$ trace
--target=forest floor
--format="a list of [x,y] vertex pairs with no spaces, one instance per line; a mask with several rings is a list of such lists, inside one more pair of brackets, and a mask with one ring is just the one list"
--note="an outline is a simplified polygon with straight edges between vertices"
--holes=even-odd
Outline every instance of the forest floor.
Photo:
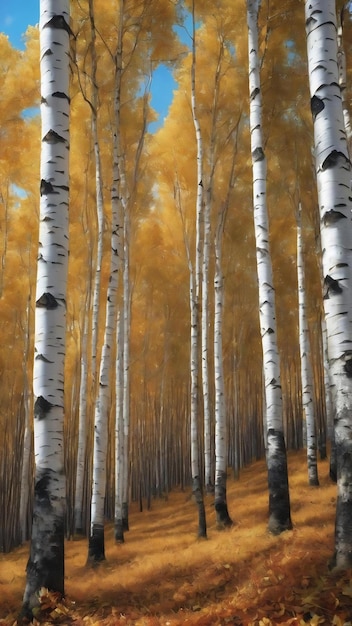
[[[189,492],[173,491],[167,501],[153,500],[151,510],[140,513],[136,504],[131,507],[129,528],[124,545],[114,545],[112,525],[106,528],[106,561],[94,569],[86,567],[87,541],[82,539],[66,542],[66,599],[60,603],[52,594],[42,597],[42,608],[32,623],[84,626],[187,626],[224,626],[317,625],[352,626],[352,572],[329,573],[328,563],[333,554],[336,487],[330,482],[328,461],[319,462],[320,487],[308,487],[304,452],[289,453],[289,475],[293,529],[276,537],[269,535],[266,528],[268,500],[265,462],[260,461],[242,470],[239,481],[228,477],[228,503],[235,525],[226,531],[217,531],[211,497],[207,495],[208,540],[197,540],[197,511]],[[6,555],[0,554],[0,625],[15,625],[20,608],[25,584],[25,569],[29,548],[27,544]]]

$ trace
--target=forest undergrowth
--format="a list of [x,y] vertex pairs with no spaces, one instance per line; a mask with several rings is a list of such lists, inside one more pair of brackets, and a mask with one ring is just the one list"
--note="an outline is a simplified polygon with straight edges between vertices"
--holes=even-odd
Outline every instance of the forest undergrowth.
[[[329,561],[333,552],[336,487],[329,479],[328,461],[319,461],[320,487],[308,487],[305,452],[289,453],[289,473],[293,529],[275,537],[268,534],[266,529],[268,501],[265,462],[260,461],[242,470],[239,481],[228,477],[228,500],[230,513],[235,523],[233,527],[224,531],[217,531],[211,496],[207,496],[208,540],[196,540],[197,513],[189,492],[172,492],[166,500],[153,500],[151,510],[139,512],[137,504],[131,505],[130,526],[124,545],[114,545],[112,525],[106,528],[106,561],[94,569],[86,567],[87,542],[84,538],[66,542],[66,598],[62,601],[49,593],[43,593],[41,608],[32,623],[84,626],[184,626],[228,626],[313,625],[346,626],[352,624],[352,587],[351,572],[333,573],[329,571]],[[15,626],[25,585],[25,570],[29,549],[28,543],[9,554],[0,554],[0,625]]]

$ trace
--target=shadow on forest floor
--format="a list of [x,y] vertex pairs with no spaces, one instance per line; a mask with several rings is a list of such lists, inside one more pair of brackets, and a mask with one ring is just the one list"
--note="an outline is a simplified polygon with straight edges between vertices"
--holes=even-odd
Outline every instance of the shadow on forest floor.
[[[351,572],[332,575],[328,570],[328,562],[333,552],[333,542],[336,488],[328,479],[328,462],[319,462],[321,487],[308,487],[304,452],[289,454],[289,471],[293,529],[274,538],[266,530],[268,502],[265,465],[262,460],[242,470],[239,480],[228,479],[228,504],[235,526],[225,531],[217,531],[211,496],[205,497],[208,520],[208,540],[196,540],[197,512],[188,492],[172,492],[167,500],[153,500],[151,511],[137,512],[137,505],[131,507],[130,528],[124,545],[114,545],[113,528],[109,525],[106,532],[106,561],[94,569],[86,569],[87,541],[83,539],[66,542],[66,600],[61,603],[51,594],[45,599],[45,609],[36,623],[84,626],[100,625],[105,626],[180,626],[184,624],[203,626],[267,626],[279,624],[322,624],[340,626],[352,618],[352,593]],[[25,583],[25,567],[28,556],[28,544],[7,555],[0,555],[0,624],[13,626],[20,607]]]

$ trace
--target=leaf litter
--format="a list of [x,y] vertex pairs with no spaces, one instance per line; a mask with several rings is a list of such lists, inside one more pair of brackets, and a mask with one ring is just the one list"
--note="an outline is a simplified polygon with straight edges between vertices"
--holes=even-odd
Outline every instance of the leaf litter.
[[[87,541],[83,539],[66,542],[66,596],[63,600],[56,594],[42,589],[39,607],[32,622],[33,626],[61,625],[66,626],[258,626],[294,625],[299,626],[352,626],[352,582],[351,571],[336,573],[329,571],[328,564],[333,552],[336,486],[328,479],[328,461],[319,461],[320,488],[307,487],[304,452],[289,453],[289,473],[292,514],[294,529],[274,538],[266,531],[267,511],[266,474],[264,462],[257,462],[242,471],[239,480],[228,479],[228,504],[235,526],[224,531],[217,531],[211,496],[206,498],[208,525],[208,541],[196,540],[196,509],[188,493],[177,490],[169,494],[167,502],[153,499],[151,509],[140,513],[135,505],[131,505],[131,528],[123,545],[114,545],[112,524],[106,525],[106,561],[93,570],[85,566],[87,554]],[[25,581],[25,569],[29,548],[27,543],[8,554],[0,554],[0,626],[18,626],[16,617],[20,610]]]

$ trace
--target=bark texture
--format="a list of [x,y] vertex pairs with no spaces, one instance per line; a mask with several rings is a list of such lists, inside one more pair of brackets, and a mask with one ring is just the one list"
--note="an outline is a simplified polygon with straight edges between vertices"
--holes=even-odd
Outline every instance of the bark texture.
[[284,442],[280,369],[280,362],[277,343],[275,295],[273,284],[272,268],[269,243],[269,228],[266,195],[266,160],[262,129],[262,104],[260,74],[260,61],[258,51],[258,13],[260,5],[259,0],[247,0],[248,49],[249,57],[250,124],[253,178],[253,201],[259,298],[259,316],[263,355],[263,369],[265,392],[265,414],[264,421],[266,432],[269,493],[269,530],[275,534],[292,527],[290,515],[290,506],[285,441]]
[[352,321],[351,290],[352,268],[352,201],[350,193],[351,168],[344,121],[341,91],[339,82],[336,9],[334,0],[327,0],[323,3],[316,0],[310,0],[305,3],[308,67],[312,114],[314,129],[315,158],[319,206],[321,222],[322,260],[324,280],[324,304],[327,332],[327,342],[330,376],[333,394],[334,416],[334,438],[336,449],[337,500],[335,530],[335,552],[332,565],[341,570],[352,566],[352,461]]
[[66,316],[66,294],[68,255],[68,198],[69,186],[68,165],[69,143],[69,40],[71,32],[69,24],[69,0],[40,0],[40,48],[42,141],[41,146],[40,217],[36,296],[35,325],[35,353],[33,374],[34,408],[34,449],[35,455],[34,502],[31,546],[23,604],[23,615],[31,617],[33,608],[39,603],[38,595],[42,587],[64,594],[64,530],[66,499],[63,441],[64,411],[64,371]]

